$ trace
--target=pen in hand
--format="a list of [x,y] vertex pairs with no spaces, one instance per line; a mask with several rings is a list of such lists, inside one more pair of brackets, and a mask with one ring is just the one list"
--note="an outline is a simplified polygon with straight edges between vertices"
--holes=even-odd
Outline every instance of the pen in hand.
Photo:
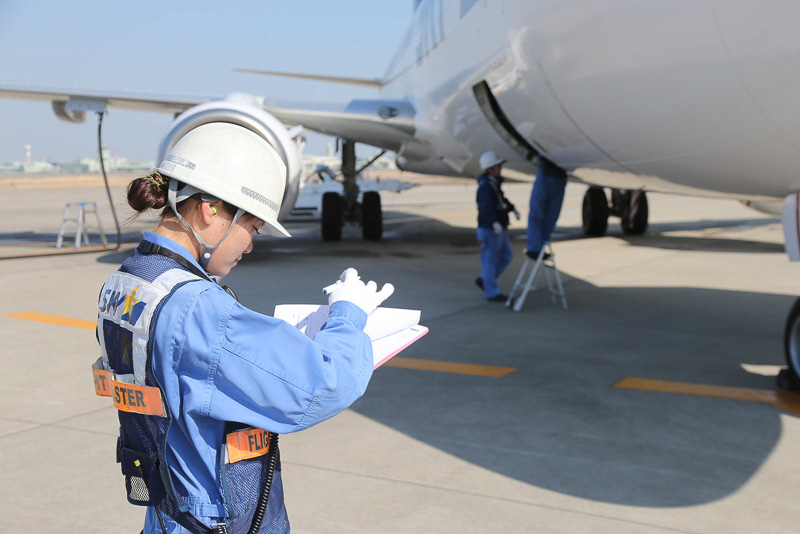
[[338,281],[333,284],[330,285],[323,288],[323,294],[327,295],[332,293],[333,292],[337,289],[338,289],[342,282]]

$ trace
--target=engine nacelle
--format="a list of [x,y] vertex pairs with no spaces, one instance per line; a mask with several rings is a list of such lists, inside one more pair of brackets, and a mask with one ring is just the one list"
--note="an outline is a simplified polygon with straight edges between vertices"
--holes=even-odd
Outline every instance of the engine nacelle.
[[225,122],[239,125],[249,129],[263,138],[278,152],[286,167],[286,186],[278,220],[283,220],[291,211],[296,201],[302,176],[301,154],[304,143],[296,127],[291,134],[280,121],[263,109],[263,100],[246,94],[231,94],[224,100],[209,102],[195,106],[177,116],[160,142],[155,161],[157,166],[178,140],[192,129],[211,122]]
[[52,108],[57,118],[66,122],[79,124],[85,122],[85,111],[77,110],[71,110],[67,109],[67,102],[55,100],[51,102]]

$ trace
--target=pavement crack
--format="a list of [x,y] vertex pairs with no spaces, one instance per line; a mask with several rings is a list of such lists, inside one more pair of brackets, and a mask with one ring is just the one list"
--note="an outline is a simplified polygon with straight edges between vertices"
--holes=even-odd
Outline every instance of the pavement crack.
[[113,406],[99,408],[76,414],[57,420],[43,423],[35,421],[7,418],[2,419],[15,422],[34,425],[30,427],[5,434],[0,435],[0,439],[4,439],[47,427],[64,428],[78,431],[108,435],[110,434],[66,425],[62,423],[84,416],[115,408]]

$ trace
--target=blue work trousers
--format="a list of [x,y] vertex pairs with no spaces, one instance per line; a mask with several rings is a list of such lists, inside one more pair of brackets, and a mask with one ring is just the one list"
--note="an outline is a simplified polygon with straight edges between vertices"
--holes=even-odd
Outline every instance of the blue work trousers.
[[539,252],[547,241],[549,241],[551,234],[555,227],[562,207],[567,180],[565,172],[549,163],[541,166],[537,174],[531,195],[528,221],[526,251]]
[[497,279],[506,268],[511,261],[512,257],[512,252],[508,234],[506,230],[499,234],[495,234],[491,228],[478,227],[477,232],[477,238],[481,243],[481,248],[480,257],[481,261],[483,286],[487,299],[496,296],[501,293],[497,283]]

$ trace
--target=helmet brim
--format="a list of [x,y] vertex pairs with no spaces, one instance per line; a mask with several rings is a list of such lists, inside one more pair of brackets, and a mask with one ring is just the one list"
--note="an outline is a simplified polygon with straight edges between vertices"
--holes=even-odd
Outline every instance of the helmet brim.
[[291,234],[276,220],[274,221],[264,221],[265,226],[268,226],[267,231],[269,235],[276,237],[291,237]]
[[504,159],[497,159],[489,164],[482,168],[482,171],[485,171],[495,166],[504,164],[508,161]]

